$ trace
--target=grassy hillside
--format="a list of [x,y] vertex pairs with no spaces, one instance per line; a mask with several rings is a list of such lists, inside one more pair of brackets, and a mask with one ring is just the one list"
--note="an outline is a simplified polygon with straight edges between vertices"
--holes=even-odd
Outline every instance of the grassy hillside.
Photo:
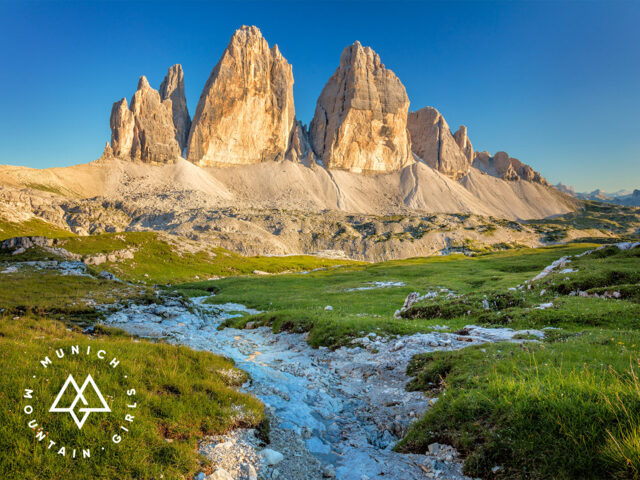
[[[93,334],[83,334],[78,324],[93,323],[100,315],[94,305],[133,301],[137,303],[157,300],[148,287],[124,286],[120,283],[88,277],[66,276],[26,268],[17,272],[0,274],[0,402],[0,434],[3,439],[0,449],[0,478],[95,479],[169,479],[190,478],[205,467],[196,450],[197,443],[204,435],[221,433],[240,426],[254,427],[264,424],[263,404],[236,389],[248,379],[246,373],[236,369],[230,361],[207,352],[197,352],[187,348],[136,340],[117,330],[97,326]],[[90,371],[114,413],[108,416],[91,415],[81,431],[64,416],[48,412],[47,402],[33,402],[34,418],[46,429],[47,437],[61,445],[82,445],[91,449],[91,461],[74,460],[51,451],[34,439],[34,433],[26,425],[28,418],[22,413],[24,388],[34,389],[34,398],[53,399],[70,372],[81,381]],[[54,350],[63,348],[68,352],[71,345],[91,346],[94,352],[103,349],[122,361],[116,371],[94,356],[74,356],[65,363],[56,364],[44,371],[37,362],[47,355],[55,360]],[[129,432],[119,445],[113,445],[104,432],[117,432],[126,412],[123,390],[135,387],[138,406]]]

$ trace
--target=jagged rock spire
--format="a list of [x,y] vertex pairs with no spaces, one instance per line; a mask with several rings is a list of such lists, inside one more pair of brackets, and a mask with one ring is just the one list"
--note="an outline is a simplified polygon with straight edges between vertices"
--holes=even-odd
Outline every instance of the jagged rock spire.
[[399,169],[413,162],[407,128],[407,116],[409,101],[404,87],[395,74],[381,63],[380,58],[372,49],[356,42],[343,50],[339,66],[324,88],[318,100],[314,117],[310,125],[310,140],[315,153],[326,167],[346,169],[357,172],[366,171],[386,172]]
[[[462,178],[469,172],[471,165],[471,160],[460,147],[452,135],[449,127],[445,119],[435,108],[426,107],[415,112],[410,112],[408,118],[408,127],[411,134],[412,147],[414,153],[433,168],[455,180]],[[466,138],[466,130],[463,126],[464,138]],[[462,137],[463,133],[459,130],[458,136]],[[467,141],[469,148],[471,143]]]
[[180,150],[172,117],[172,103],[169,99],[162,101],[158,92],[150,86],[146,76],[141,76],[138,83],[138,88],[133,97],[130,108],[128,107],[126,97],[113,104],[110,122],[112,133],[111,144],[114,156],[126,160],[135,160],[150,163],[166,163],[175,161],[180,155]]
[[284,159],[295,124],[295,111],[293,99],[293,78],[292,69],[277,47],[270,48],[257,26],[243,26],[235,32],[221,58],[213,70],[202,92],[192,124],[188,142],[187,159],[199,165],[206,166],[221,164],[248,164]]
[[191,124],[191,119],[187,107],[184,84],[184,76],[182,67],[179,63],[169,68],[168,72],[160,86],[159,91],[160,96],[163,101],[169,99],[172,103],[172,113],[173,123],[176,130],[176,139],[179,144],[181,152],[186,148]]

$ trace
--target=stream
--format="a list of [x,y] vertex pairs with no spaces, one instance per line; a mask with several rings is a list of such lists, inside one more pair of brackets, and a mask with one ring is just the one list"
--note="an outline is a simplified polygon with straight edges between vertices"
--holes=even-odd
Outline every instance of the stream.
[[213,479],[238,479],[273,478],[297,480],[332,478],[347,480],[385,479],[402,480],[433,478],[462,480],[462,461],[451,447],[435,444],[425,455],[396,453],[392,449],[411,423],[419,418],[434,400],[419,392],[405,392],[407,363],[414,354],[437,350],[451,350],[493,341],[510,340],[520,332],[542,336],[540,331],[519,332],[509,329],[488,329],[468,325],[465,336],[441,330],[391,339],[371,334],[358,340],[356,348],[341,348],[331,352],[328,348],[311,349],[302,334],[274,334],[266,327],[247,330],[228,329],[216,330],[219,324],[230,317],[257,312],[238,304],[212,305],[205,303],[209,296],[192,299],[191,309],[171,298],[162,305],[132,305],[110,315],[105,322],[142,337],[159,339],[232,358],[238,367],[248,372],[252,380],[242,388],[264,402],[270,417],[272,442],[268,447],[283,454],[284,458],[270,465],[258,454],[260,449],[252,431],[237,432],[201,443],[200,451],[228,474],[206,477]]

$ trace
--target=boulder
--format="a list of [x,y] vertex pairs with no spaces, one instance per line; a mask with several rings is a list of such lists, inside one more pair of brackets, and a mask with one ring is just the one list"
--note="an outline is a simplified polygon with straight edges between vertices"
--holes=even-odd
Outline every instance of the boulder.
[[340,65],[325,86],[318,100],[309,133],[310,143],[316,155],[326,167],[343,169],[355,172],[387,172],[397,170],[413,163],[409,135],[407,129],[407,117],[409,101],[404,87],[395,74],[381,63],[380,58],[372,49],[357,42],[345,48],[341,56]]
[[271,49],[256,26],[243,26],[234,33],[220,60],[213,70],[202,92],[192,124],[188,142],[187,160],[201,166],[240,164],[253,164],[266,161],[283,160],[288,149],[295,122],[295,112],[293,98],[293,79],[292,68],[280,52],[276,44]]
[[266,465],[275,465],[281,462],[285,457],[279,452],[267,448],[260,451],[259,454],[262,459]]
[[[471,163],[467,155],[453,136],[445,119],[435,108],[427,107],[408,114],[408,127],[410,132],[413,152],[431,167],[454,180],[460,179],[470,171]],[[471,145],[466,136],[466,129],[457,132],[461,142],[467,150],[472,149]]]

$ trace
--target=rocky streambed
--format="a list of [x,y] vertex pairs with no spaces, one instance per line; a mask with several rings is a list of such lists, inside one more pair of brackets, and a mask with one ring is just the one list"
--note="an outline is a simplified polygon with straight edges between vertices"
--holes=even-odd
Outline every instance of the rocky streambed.
[[194,298],[190,307],[170,299],[163,305],[133,305],[110,315],[106,322],[139,336],[162,339],[196,349],[210,351],[234,359],[238,367],[247,371],[253,380],[243,388],[265,402],[271,421],[271,444],[265,449],[252,430],[239,430],[225,436],[204,439],[199,450],[212,461],[214,471],[207,480],[274,478],[297,480],[323,478],[361,480],[378,478],[404,480],[429,478],[462,479],[462,462],[451,447],[432,445],[426,455],[396,453],[391,449],[413,421],[421,416],[433,400],[421,393],[405,391],[407,363],[413,355],[427,351],[462,348],[474,344],[513,339],[517,334],[527,333],[542,336],[538,331],[519,332],[508,329],[488,329],[468,325],[465,336],[439,331],[390,339],[371,334],[358,340],[357,347],[331,351],[326,348],[312,349],[301,334],[273,334],[268,327],[249,330],[217,329],[221,322],[241,312],[255,313],[239,304],[211,305],[205,303],[208,297]]

